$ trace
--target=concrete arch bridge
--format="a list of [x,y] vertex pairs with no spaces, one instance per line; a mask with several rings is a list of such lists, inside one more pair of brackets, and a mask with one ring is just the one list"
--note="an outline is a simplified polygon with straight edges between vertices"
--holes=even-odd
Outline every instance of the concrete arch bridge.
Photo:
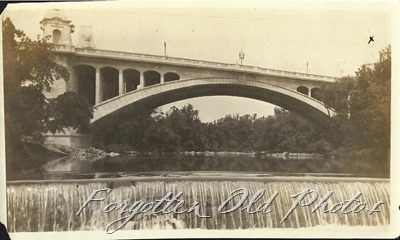
[[104,129],[120,121],[123,114],[130,111],[143,111],[176,101],[195,97],[220,95],[246,97],[263,101],[279,106],[296,113],[304,117],[322,129],[328,129],[331,117],[335,115],[334,110],[326,107],[319,99],[318,91],[325,84],[335,83],[336,78],[325,76],[262,68],[258,67],[163,56],[83,48],[64,45],[58,45],[58,60],[68,67],[71,73],[71,79],[66,84],[62,79],[56,82],[51,93],[55,96],[63,92],[70,90],[78,93],[94,105],[94,116],[91,121],[92,135],[87,136],[69,131],[64,134],[48,135],[48,140],[63,144],[74,146],[87,146],[95,143],[89,139],[99,140]]

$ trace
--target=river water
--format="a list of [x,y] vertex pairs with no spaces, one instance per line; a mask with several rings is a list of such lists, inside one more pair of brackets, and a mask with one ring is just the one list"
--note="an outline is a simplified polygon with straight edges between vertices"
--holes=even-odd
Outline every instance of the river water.
[[[165,156],[161,157],[124,155],[95,160],[72,159],[64,158],[49,162],[35,172],[19,171],[11,174],[7,182],[8,226],[10,232],[66,231],[100,230],[124,215],[117,211],[104,212],[106,205],[115,202],[119,204],[125,200],[130,206],[139,201],[146,203],[156,202],[169,192],[173,195],[183,192],[179,199],[185,201],[180,210],[188,209],[196,201],[199,212],[197,216],[194,211],[190,213],[139,213],[121,229],[223,229],[272,228],[295,228],[332,225],[355,226],[372,226],[389,225],[389,180],[380,176],[338,172],[332,161],[324,159],[275,159],[242,155],[238,156]],[[109,188],[109,193],[102,191],[97,193],[96,198],[104,198],[104,201],[93,201],[83,208],[79,215],[76,214],[94,190]],[[316,192],[306,195],[301,203],[306,206],[297,206],[292,212],[288,213],[297,198],[295,194],[304,192],[306,188]],[[232,198],[221,210],[217,209],[237,188],[248,191],[249,196],[245,199],[242,194]],[[361,193],[347,210],[353,209],[357,204],[362,204],[354,212],[344,213],[341,207],[357,193]],[[333,193],[326,201],[327,209],[333,212],[324,212],[322,208],[314,209],[326,193]],[[263,193],[250,208],[246,208],[250,203],[252,196],[259,191]],[[378,212],[368,213],[367,209],[373,209],[375,204],[380,202]],[[253,213],[257,207],[267,206],[264,211]],[[237,209],[226,214],[222,212],[240,205]],[[119,224],[113,224],[109,229],[114,230]],[[318,195],[314,202],[310,199]]]

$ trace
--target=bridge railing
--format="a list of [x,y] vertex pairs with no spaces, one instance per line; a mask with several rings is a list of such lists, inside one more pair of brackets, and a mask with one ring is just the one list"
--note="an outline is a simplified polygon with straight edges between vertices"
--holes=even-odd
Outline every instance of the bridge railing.
[[242,70],[246,72],[252,73],[267,74],[289,76],[295,76],[303,78],[316,80],[329,82],[333,82],[338,79],[334,77],[320,75],[281,70],[257,67],[258,66],[250,66],[244,65],[215,62],[203,60],[199,60],[173,57],[156,55],[137,53],[118,51],[84,48],[78,48],[73,46],[61,45],[55,45],[59,51],[64,51],[81,53],[85,54],[85,53],[103,56],[107,55],[112,56],[126,57],[133,58],[136,60],[158,60],[165,63],[184,63],[192,65],[208,66],[213,67],[223,68],[231,70]]

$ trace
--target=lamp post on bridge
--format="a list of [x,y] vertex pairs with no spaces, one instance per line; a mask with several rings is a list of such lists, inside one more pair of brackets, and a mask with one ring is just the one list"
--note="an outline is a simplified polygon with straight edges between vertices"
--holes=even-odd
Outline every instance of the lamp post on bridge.
[[164,56],[167,57],[166,50],[167,44],[168,43],[164,42]]
[[245,54],[242,48],[241,51],[239,53],[239,58],[242,66],[242,64],[243,60],[245,56]]

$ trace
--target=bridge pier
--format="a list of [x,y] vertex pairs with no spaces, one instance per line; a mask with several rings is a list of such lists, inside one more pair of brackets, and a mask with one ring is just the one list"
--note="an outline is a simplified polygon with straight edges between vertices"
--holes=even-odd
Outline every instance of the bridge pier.
[[44,143],[47,144],[53,144],[76,148],[88,148],[92,146],[92,142],[91,135],[89,134],[76,133],[74,130],[70,129],[65,129],[65,132],[58,132],[54,134],[50,133],[48,133],[44,134],[45,139]]

